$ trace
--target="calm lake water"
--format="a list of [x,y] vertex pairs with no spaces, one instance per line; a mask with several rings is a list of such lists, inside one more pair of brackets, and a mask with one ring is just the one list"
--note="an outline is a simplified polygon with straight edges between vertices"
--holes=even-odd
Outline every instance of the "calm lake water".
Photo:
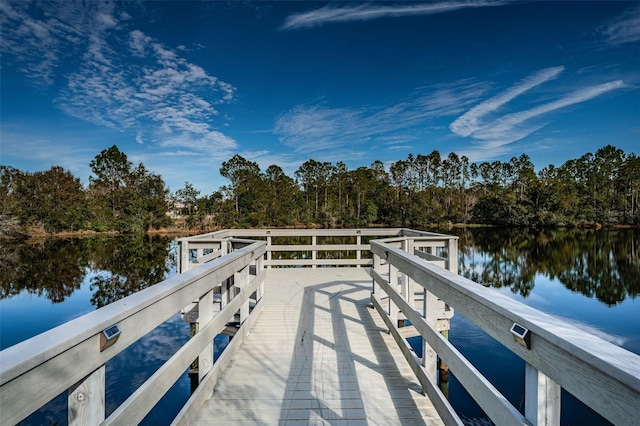
[[[563,230],[537,231],[487,229],[452,230],[460,239],[459,273],[537,309],[561,318],[640,355],[640,230],[592,231]],[[6,348],[56,326],[156,283],[175,274],[175,241],[166,237],[99,237],[87,239],[50,239],[35,243],[0,246],[0,349]],[[121,403],[188,339],[189,327],[178,314],[113,359],[106,366],[106,394],[107,416]],[[516,407],[523,408],[524,378],[524,363],[460,315],[454,315],[449,338]],[[186,372],[142,423],[157,425],[168,424],[189,396],[189,380]],[[486,425],[491,423],[452,376],[449,387],[450,400],[468,424]],[[563,393],[562,425],[608,423],[567,394]],[[26,420],[23,424],[66,424],[66,393]],[[223,335],[216,342],[218,352],[224,348],[226,341]]]

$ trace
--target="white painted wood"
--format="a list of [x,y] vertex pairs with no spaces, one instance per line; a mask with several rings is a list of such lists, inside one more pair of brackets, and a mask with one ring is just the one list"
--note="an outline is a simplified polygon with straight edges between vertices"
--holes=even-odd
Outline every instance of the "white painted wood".
[[[394,327],[397,328],[398,324],[398,308],[389,296],[388,298],[388,314]],[[389,266],[389,281],[388,286],[396,292],[398,287],[398,269],[390,263]],[[384,292],[388,294],[389,292],[385,290],[384,291],[385,287],[382,287]],[[391,332],[391,330],[388,331]]]
[[[403,273],[399,273],[400,283],[400,287],[401,291],[400,292],[403,297],[407,300],[409,300],[409,280],[407,275]],[[409,239],[403,239],[401,248],[404,252],[409,252]]]
[[[635,424],[640,415],[640,357],[551,316],[538,311],[497,292],[450,272],[428,264],[395,248],[372,240],[372,251],[380,255],[388,253],[389,261],[475,324],[512,351],[614,424]],[[509,330],[514,322],[528,328],[532,334],[530,351],[515,342]]]
[[[381,261],[380,256],[379,256],[375,254],[373,256],[373,269],[377,271],[380,271],[381,267]],[[380,294],[380,290],[375,281],[374,279],[372,282],[372,293],[375,295],[379,296]]]
[[103,365],[80,382],[69,389],[68,398],[68,425],[73,426],[97,425],[103,422],[105,418],[105,366]]
[[[390,299],[401,309],[415,328],[429,345],[446,363],[454,373],[457,379],[496,425],[526,425],[530,424],[525,417],[521,415],[477,369],[431,325],[418,313],[410,307],[398,292],[391,288],[381,276],[374,271],[370,271],[372,276],[388,294]],[[435,378],[429,380],[435,383]],[[425,375],[428,373],[425,367]]]
[[[430,379],[435,382],[437,377],[437,355],[436,353],[429,343],[428,339],[423,338],[423,364]],[[435,329],[438,318],[438,298],[427,290],[425,293],[425,305],[424,318],[427,324],[428,324]]]
[[435,264],[441,267],[445,268],[447,260],[447,259],[440,257],[424,251],[416,250],[415,249],[414,254],[417,256],[433,264]]
[[227,230],[227,237],[231,235],[235,237],[263,237],[267,235],[282,237],[291,236],[320,236],[324,237],[339,236],[355,236],[359,233],[363,236],[400,236],[404,229],[399,228],[363,228],[361,229],[237,229]]
[[450,271],[455,274],[458,274],[458,238],[450,238],[447,245],[448,249],[447,268]]
[[203,264],[215,259],[216,259],[222,256],[222,250],[218,249],[206,255],[200,256],[199,256],[196,261],[191,264]]
[[306,251],[316,252],[321,251],[354,251],[361,250],[367,251],[370,249],[370,245],[354,244],[334,244],[316,245],[313,244],[309,245],[272,245],[270,248],[272,252],[283,252]]
[[179,242],[179,254],[178,258],[179,262],[178,267],[178,273],[183,273],[188,271],[190,263],[189,248],[189,242],[185,240]]
[[[3,414],[3,422],[16,424],[53,398],[71,387],[93,371],[104,365],[107,361],[211,288],[213,284],[220,281],[265,252],[265,244],[262,242],[213,261],[201,267],[176,276],[48,331],[0,352],[0,410]],[[99,351],[99,333],[114,324],[118,324],[122,332],[117,342],[103,352]],[[27,400],[23,395],[30,395]]]
[[369,278],[364,270],[353,268],[312,269],[298,270],[292,268],[269,270],[266,285],[267,303],[250,333],[219,380],[211,397],[188,423],[193,426],[217,424],[321,424],[438,425],[443,424],[429,400],[420,393],[421,387],[392,337],[382,330],[386,327],[375,310],[368,308],[370,297]]
[[561,387],[529,364],[526,364],[525,373],[525,417],[531,422],[533,426],[560,426],[561,401]]
[[[214,315],[213,294],[213,290],[211,290],[199,299],[199,308],[198,334],[213,319]],[[200,382],[213,366],[213,341],[210,341],[204,348],[198,357],[198,381]]]
[[319,259],[315,260],[309,259],[285,259],[279,260],[275,259],[264,263],[268,266],[291,266],[306,267],[315,265],[318,266],[355,266],[359,264],[362,266],[369,266],[373,263],[371,259]]
[[127,426],[133,424],[138,424],[155,405],[166,392],[184,372],[194,359],[224,327],[227,322],[232,319],[235,313],[249,297],[266,275],[264,273],[254,279],[251,284],[247,286],[243,292],[238,295],[211,321],[202,327],[199,332],[184,345],[105,420],[104,425],[118,425]]
[[421,364],[415,353],[397,328],[393,327],[391,320],[388,316],[377,298],[373,294],[371,299],[374,307],[385,323],[390,332],[406,359],[420,383],[424,393],[431,401],[446,425],[463,425],[463,423],[447,399],[436,385],[435,378],[430,378],[428,373]]
[[[247,266],[240,271],[239,278],[240,282],[239,283],[239,287],[240,291],[247,288],[249,284],[249,267]],[[240,323],[243,324],[249,315],[249,298],[247,298],[245,302],[241,305],[240,312]]]
[[[311,236],[336,236],[379,235],[392,237],[371,243],[374,259],[361,259],[364,265],[374,264],[378,258],[378,266],[396,270],[387,277],[374,273],[374,284],[390,292],[388,306],[392,315],[399,308],[451,368],[463,384],[498,424],[519,423],[523,420],[496,401],[500,394],[438,333],[398,292],[398,272],[446,302],[530,364],[527,381],[527,399],[554,401],[561,386],[614,423],[634,425],[640,415],[640,357],[457,275],[426,263],[418,257],[402,252],[399,248],[413,237],[413,247],[446,248],[450,254],[447,266],[455,273],[457,269],[457,238],[403,229],[389,230],[309,230],[301,232]],[[189,250],[211,248],[236,251],[129,297],[6,350],[0,352],[0,408],[3,423],[14,424],[64,390],[68,389],[180,309],[209,291],[215,285],[255,261],[257,276],[263,276],[258,265],[265,252],[268,260],[271,253],[266,244],[236,238],[256,236],[256,230],[224,231],[180,240],[179,269],[188,269]],[[123,410],[139,409],[151,406],[159,391],[172,384],[170,377],[178,373],[184,360],[197,357],[204,348],[201,335],[180,350],[180,361],[173,361],[159,370],[158,375],[137,397],[127,403]],[[117,322],[123,332],[117,343],[100,353],[98,333]],[[532,334],[530,351],[515,344],[509,330],[514,321],[524,325]],[[257,230],[265,235],[301,235],[300,230]],[[545,421],[553,424],[557,415],[554,407],[545,414]],[[357,265],[358,259],[336,260],[335,265]],[[312,266],[313,258],[290,263],[297,266]],[[229,308],[241,305],[248,301],[235,298]],[[306,275],[311,273],[311,269],[288,271]],[[315,259],[315,266],[328,264],[323,259]],[[415,295],[415,291],[402,289],[404,294]],[[323,276],[329,271],[320,269]]]
[[[302,248],[300,249],[301,251],[310,250],[312,251],[312,259],[314,262],[317,258],[317,237],[318,236],[314,235],[312,237],[311,248]],[[314,264],[313,263],[312,268],[316,268],[317,266],[318,265]],[[274,251],[276,251],[275,247],[270,248]]]
[[[267,252],[266,264],[269,265],[272,259],[272,237],[269,235],[267,235],[266,240],[268,249]],[[267,266],[267,268],[270,268],[272,266]]]
[[[212,369],[209,373],[200,383],[197,389],[190,397],[171,424],[171,426],[186,426],[191,425],[197,412],[210,397],[222,374],[236,354],[236,352],[243,342],[247,333],[237,333],[227,346],[214,365]],[[264,305],[256,306],[242,326],[250,330],[262,311]],[[262,280],[258,286],[264,286],[264,280]],[[266,299],[262,298],[262,303],[266,303]],[[257,274],[262,276],[262,273]]]
[[[256,265],[255,263],[256,271],[256,275],[257,275],[261,274],[264,269],[264,258],[259,256],[256,260]],[[264,283],[261,283],[256,291],[257,291],[256,296],[259,301],[263,296],[264,294]]]

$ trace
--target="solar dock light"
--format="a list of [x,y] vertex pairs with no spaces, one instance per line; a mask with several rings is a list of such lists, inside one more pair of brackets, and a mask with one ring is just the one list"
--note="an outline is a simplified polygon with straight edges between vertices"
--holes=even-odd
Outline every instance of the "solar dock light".
[[118,339],[121,333],[121,331],[117,324],[115,324],[100,332],[100,351],[103,351],[114,344]]
[[530,350],[530,333],[528,329],[514,322],[510,330],[513,336],[515,341],[525,348]]

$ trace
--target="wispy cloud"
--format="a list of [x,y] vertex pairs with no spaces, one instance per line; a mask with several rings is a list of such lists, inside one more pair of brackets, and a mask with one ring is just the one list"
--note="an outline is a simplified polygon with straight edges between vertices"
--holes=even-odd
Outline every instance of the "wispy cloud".
[[178,49],[172,49],[138,29],[129,27],[130,15],[111,2],[32,4],[4,1],[0,5],[3,61],[8,53],[10,60],[18,62],[25,73],[41,84],[66,83],[56,98],[56,105],[67,114],[98,125],[129,132],[138,143],[142,141],[154,142],[163,147],[179,147],[207,154],[217,150],[235,148],[236,142],[212,126],[219,118],[218,106],[233,100],[236,90],[234,86],[211,75],[204,69],[181,56]]
[[531,89],[549,80],[557,77],[565,68],[561,66],[543,70],[536,73],[507,90],[479,104],[468,111],[453,122],[450,126],[451,131],[461,136],[465,137],[470,135],[483,127],[480,120],[487,115],[497,110],[513,99]]
[[510,152],[507,145],[525,138],[544,127],[547,123],[541,123],[534,119],[566,107],[584,102],[625,86],[624,82],[620,80],[611,81],[598,85],[583,87],[569,93],[561,94],[555,99],[524,110],[513,112],[514,106],[510,106],[512,111],[500,116],[496,114],[510,102],[537,86],[557,77],[564,70],[562,66],[539,71],[535,73],[513,86],[475,106],[451,123],[450,130],[459,136],[471,138],[476,143],[474,147],[460,151],[474,161],[488,159]]
[[430,121],[435,118],[459,114],[479,99],[487,89],[487,85],[466,81],[457,83],[424,88],[418,93],[391,104],[356,108],[352,107],[336,108],[328,107],[322,104],[298,105],[280,116],[274,126],[274,133],[279,136],[281,142],[298,152],[313,152],[346,147],[364,143],[374,139],[378,141],[383,139],[392,140],[395,144],[402,143],[415,138],[411,133],[431,126]]
[[[554,101],[523,111],[509,114],[498,119],[489,125],[473,133],[473,136],[478,139],[500,141],[508,143],[521,139],[532,132],[527,129],[519,129],[518,126],[524,124],[529,120],[562,108],[587,101],[610,91],[624,87],[623,81],[618,80],[577,90]],[[532,128],[536,129],[535,124]]]
[[636,4],[635,6],[629,9],[615,20],[605,27],[602,32],[609,43],[616,45],[627,43],[640,41],[640,5]]
[[294,14],[288,16],[280,29],[285,30],[316,27],[332,23],[340,23],[356,21],[366,21],[388,17],[396,17],[437,14],[461,9],[497,6],[507,3],[506,1],[479,0],[463,2],[450,1],[404,5],[374,5],[368,4],[356,6],[338,7],[329,5],[322,8],[306,12]]

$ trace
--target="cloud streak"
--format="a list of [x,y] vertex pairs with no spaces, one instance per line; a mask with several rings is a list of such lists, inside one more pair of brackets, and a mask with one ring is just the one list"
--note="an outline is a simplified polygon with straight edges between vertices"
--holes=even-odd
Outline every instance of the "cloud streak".
[[464,81],[453,84],[424,88],[420,92],[392,104],[357,108],[351,107],[333,108],[318,104],[310,105],[299,105],[281,115],[276,121],[273,131],[279,137],[281,142],[297,152],[313,152],[331,150],[353,146],[373,140],[390,140],[395,144],[402,143],[415,138],[415,133],[423,132],[432,125],[431,119],[459,114],[478,100],[487,90],[487,85]]
[[451,131],[461,136],[465,137],[470,135],[483,127],[480,120],[487,115],[497,110],[518,96],[541,84],[557,77],[565,68],[561,66],[543,70],[538,72],[522,81],[518,84],[507,90],[477,105],[454,121],[450,126]]
[[629,9],[604,29],[603,33],[609,43],[616,45],[640,41],[640,5],[636,5],[635,7]]
[[443,13],[461,9],[487,7],[503,5],[506,1],[496,1],[482,0],[471,2],[456,2],[452,1],[409,5],[372,5],[368,4],[348,7],[340,7],[326,6],[322,8],[306,12],[294,14],[288,16],[280,29],[285,30],[319,27],[327,24],[360,21],[366,21],[382,18],[427,15]]
[[611,91],[624,87],[624,83],[620,80],[610,82],[577,90],[554,101],[523,111],[509,114],[496,120],[489,125],[473,133],[473,137],[483,140],[499,141],[506,144],[524,138],[539,127],[532,126],[530,130],[517,128],[521,125],[539,116],[573,105],[587,101]]
[[534,120],[540,117],[558,110],[590,100],[609,92],[623,88],[625,84],[621,79],[593,86],[583,87],[566,94],[561,95],[554,100],[521,111],[511,112],[496,117],[496,113],[505,108],[507,104],[534,88],[557,77],[563,71],[565,67],[555,67],[542,70],[535,73],[508,89],[475,106],[452,122],[449,127],[452,132],[459,136],[472,139],[478,146],[461,152],[472,160],[487,159],[509,152],[507,145],[525,138],[547,125]]

